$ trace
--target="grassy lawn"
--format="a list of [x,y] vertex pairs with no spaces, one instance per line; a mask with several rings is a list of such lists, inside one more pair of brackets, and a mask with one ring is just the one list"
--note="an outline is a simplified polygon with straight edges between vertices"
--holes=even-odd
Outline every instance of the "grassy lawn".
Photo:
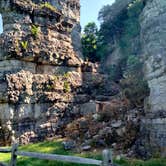
[[[64,151],[60,141],[54,141],[50,142],[46,142],[34,144],[23,146],[20,147],[19,150],[37,152],[49,153],[53,153],[67,155],[72,155],[84,157],[97,159],[101,159],[101,156],[98,151],[98,153],[84,153],[78,154],[71,151]],[[66,163],[51,161],[44,160],[40,160],[32,158],[19,157],[18,160],[18,166],[82,166],[84,165],[79,164]],[[140,160],[127,160],[123,159],[119,161],[114,161],[118,164],[122,166],[166,166],[166,159],[152,159],[148,161],[145,162]],[[10,158],[10,154],[0,154],[0,161],[7,162],[9,162]],[[84,166],[88,166],[89,165],[85,165]]]

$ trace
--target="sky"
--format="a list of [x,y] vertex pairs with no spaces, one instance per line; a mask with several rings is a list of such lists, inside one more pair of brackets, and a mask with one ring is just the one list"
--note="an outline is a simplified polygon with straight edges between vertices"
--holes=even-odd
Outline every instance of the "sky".
[[[82,28],[89,22],[96,22],[99,28],[99,23],[97,19],[98,15],[98,13],[102,7],[103,6],[109,4],[111,4],[115,1],[113,0],[80,0],[81,2],[81,24]],[[0,34],[2,31],[2,24],[1,15],[0,18]]]
[[82,28],[89,22],[96,22],[96,23],[98,26],[99,28],[99,23],[97,19],[98,17],[98,13],[103,6],[108,4],[112,4],[115,0],[80,0],[81,2],[81,24]]

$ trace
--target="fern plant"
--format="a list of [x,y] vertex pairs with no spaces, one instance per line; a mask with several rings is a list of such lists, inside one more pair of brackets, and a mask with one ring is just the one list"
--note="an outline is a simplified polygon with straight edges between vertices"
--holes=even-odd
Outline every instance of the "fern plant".
[[39,27],[33,24],[31,27],[31,34],[35,37],[37,37],[39,33]]
[[21,43],[21,47],[25,50],[27,50],[28,46],[28,42],[26,41],[22,41]]

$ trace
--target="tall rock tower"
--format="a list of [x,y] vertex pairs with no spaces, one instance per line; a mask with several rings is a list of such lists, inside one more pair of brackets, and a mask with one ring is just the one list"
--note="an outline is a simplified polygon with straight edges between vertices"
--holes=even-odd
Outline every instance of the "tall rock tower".
[[6,144],[17,138],[22,143],[26,143],[31,141],[40,140],[53,136],[57,132],[59,128],[69,121],[67,114],[64,121],[58,120],[73,109],[73,102],[75,102],[75,89],[83,84],[80,69],[82,62],[80,50],[79,26],[80,14],[80,5],[79,0],[11,0],[0,0],[0,13],[2,13],[3,21],[3,33],[0,37],[0,127],[0,144]]
[[153,150],[153,153],[160,152],[165,156],[166,154],[166,55],[165,57],[166,49],[166,22],[164,21],[166,18],[166,0],[147,0],[146,5],[140,17],[141,29],[141,37],[142,49],[145,66],[144,73],[149,85],[150,91],[150,95],[145,104],[145,118],[143,121],[143,128],[142,132],[144,137],[146,136],[145,144],[142,144],[145,148],[148,143],[150,146],[149,152]]

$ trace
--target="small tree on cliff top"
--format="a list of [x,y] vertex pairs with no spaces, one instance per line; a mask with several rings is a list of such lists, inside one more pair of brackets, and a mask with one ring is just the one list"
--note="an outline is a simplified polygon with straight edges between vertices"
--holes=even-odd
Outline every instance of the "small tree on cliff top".
[[84,57],[88,59],[93,62],[97,61],[100,59],[97,56],[97,36],[98,32],[97,25],[93,22],[88,23],[86,26],[85,26],[83,35],[82,36],[82,45],[83,53]]

